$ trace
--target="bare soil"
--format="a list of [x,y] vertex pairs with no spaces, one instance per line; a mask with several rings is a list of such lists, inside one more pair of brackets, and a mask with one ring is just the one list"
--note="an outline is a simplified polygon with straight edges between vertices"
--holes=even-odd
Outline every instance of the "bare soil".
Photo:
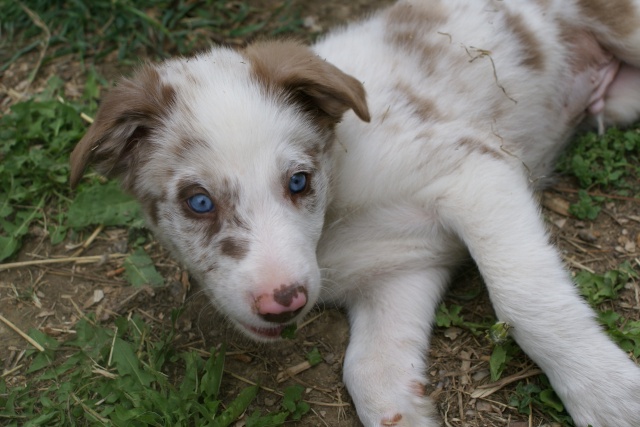
[[[0,313],[24,332],[34,327],[63,339],[73,334],[73,326],[85,313],[94,312],[105,326],[117,316],[134,312],[143,316],[148,323],[159,327],[168,324],[171,310],[185,304],[186,310],[180,321],[176,347],[207,351],[226,340],[229,352],[223,389],[231,399],[247,381],[259,382],[265,389],[250,408],[266,412],[279,409],[279,395],[271,390],[283,390],[288,385],[298,383],[306,388],[305,399],[311,402],[311,411],[296,426],[356,426],[360,425],[341,378],[341,367],[349,337],[348,325],[344,313],[335,308],[320,308],[309,315],[310,322],[298,332],[295,339],[268,346],[247,341],[218,317],[196,285],[189,282],[187,275],[157,243],[147,247],[168,285],[162,289],[132,288],[122,276],[122,259],[89,264],[68,263],[16,268],[0,272]],[[517,384],[513,382],[483,398],[472,399],[471,392],[490,382],[488,374],[491,345],[486,338],[474,336],[470,331],[454,327],[435,329],[430,352],[428,375],[431,381],[428,391],[436,403],[447,426],[503,426],[520,427],[553,424],[545,415],[534,411],[531,417],[520,414],[507,403]],[[640,255],[639,200],[612,200],[595,221],[585,222],[545,208],[544,213],[552,236],[570,268],[578,270],[587,268],[599,273],[615,268],[625,259],[636,263]],[[33,58],[27,58],[11,67],[3,77],[0,102],[4,108],[17,99],[16,93],[38,91],[51,73],[56,72],[64,78],[71,94],[81,92],[84,70],[68,58],[59,59],[42,70],[42,76],[28,88],[25,83]],[[389,1],[371,0],[314,2],[297,0],[311,33],[320,32],[373,10]],[[474,265],[470,262],[459,273],[446,300],[462,306],[465,320],[480,322],[492,314],[488,296]],[[10,384],[20,384],[26,379],[24,351],[29,345],[4,323],[0,323],[0,356]],[[34,227],[26,243],[14,262],[70,256],[70,247],[85,240],[93,229],[52,248],[41,227]],[[81,256],[103,255],[127,251],[127,229],[108,229],[103,231]],[[618,300],[608,303],[611,307],[631,320],[640,320],[640,286],[631,282]],[[553,188],[545,193],[545,206],[576,200],[576,183],[562,176]],[[276,379],[285,370],[302,362],[313,347],[318,347],[324,359],[320,364],[281,382]],[[511,362],[503,377],[519,374],[526,381],[537,381],[536,367],[525,355]],[[117,63],[102,63],[99,68],[110,78],[122,72]],[[262,5],[276,4],[273,0],[261,0]],[[105,297],[95,299],[96,292],[102,292]]]

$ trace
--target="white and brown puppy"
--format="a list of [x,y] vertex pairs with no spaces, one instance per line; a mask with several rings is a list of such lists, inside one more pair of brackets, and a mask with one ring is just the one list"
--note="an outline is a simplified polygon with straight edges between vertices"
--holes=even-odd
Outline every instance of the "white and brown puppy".
[[133,77],[121,81],[105,98],[93,124],[72,155],[72,185],[76,185],[88,163],[107,176],[116,177],[142,204],[151,229],[207,290],[215,306],[249,336],[264,341],[277,339],[285,325],[299,321],[319,299],[345,305],[349,312],[352,336],[345,360],[344,378],[364,426],[434,426],[438,423],[424,392],[426,359],[432,320],[453,270],[469,252],[482,273],[499,319],[510,324],[516,341],[545,372],[579,427],[640,427],[640,370],[600,329],[591,310],[578,295],[546,233],[533,192],[550,172],[556,157],[577,125],[594,117],[602,124],[628,124],[640,116],[640,0],[427,0],[401,2],[364,20],[333,32],[310,49],[290,41],[262,42],[239,51],[219,47],[200,55],[142,67]]

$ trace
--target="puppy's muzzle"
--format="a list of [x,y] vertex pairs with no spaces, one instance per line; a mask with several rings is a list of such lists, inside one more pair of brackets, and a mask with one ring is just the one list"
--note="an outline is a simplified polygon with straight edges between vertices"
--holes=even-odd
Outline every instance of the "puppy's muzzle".
[[303,310],[307,303],[307,286],[297,283],[287,285],[282,285],[271,293],[265,293],[260,295],[255,298],[254,307],[256,313],[265,321],[275,323],[286,323],[293,319]]

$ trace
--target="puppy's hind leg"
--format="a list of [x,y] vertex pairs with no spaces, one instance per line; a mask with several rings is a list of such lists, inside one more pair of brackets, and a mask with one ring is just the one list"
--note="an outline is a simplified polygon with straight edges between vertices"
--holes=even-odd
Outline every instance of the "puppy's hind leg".
[[640,119],[640,68],[634,67],[623,63],[615,79],[609,87],[605,95],[604,100],[603,120],[606,125],[628,126],[633,124]]
[[[562,16],[570,22],[582,22],[588,31],[593,34],[602,46],[624,62],[634,66],[640,69],[640,0],[576,0],[575,5],[578,17]],[[560,0],[561,8],[565,2]]]
[[485,281],[498,318],[511,326],[512,335],[524,351],[544,370],[578,427],[640,427],[640,369],[606,335],[595,320],[593,312],[578,294],[556,251],[550,244],[534,198],[529,189],[527,179],[522,172],[502,161],[484,156],[485,161],[469,162],[458,171],[460,177],[446,187],[446,196],[441,198],[437,207],[440,217],[460,236],[474,258]]
[[622,63],[616,77],[607,88],[602,100],[604,104],[604,110],[597,112],[600,132],[604,125],[628,126],[640,119],[640,0],[581,0],[576,2],[577,9],[580,19],[602,47],[613,54]]

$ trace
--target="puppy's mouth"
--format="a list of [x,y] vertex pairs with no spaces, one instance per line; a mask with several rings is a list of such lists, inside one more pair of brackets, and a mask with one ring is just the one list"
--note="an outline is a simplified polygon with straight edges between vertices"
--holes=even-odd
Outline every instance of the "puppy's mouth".
[[258,327],[242,323],[242,327],[255,339],[262,341],[275,341],[280,339],[283,331],[288,325],[279,325],[271,327]]

